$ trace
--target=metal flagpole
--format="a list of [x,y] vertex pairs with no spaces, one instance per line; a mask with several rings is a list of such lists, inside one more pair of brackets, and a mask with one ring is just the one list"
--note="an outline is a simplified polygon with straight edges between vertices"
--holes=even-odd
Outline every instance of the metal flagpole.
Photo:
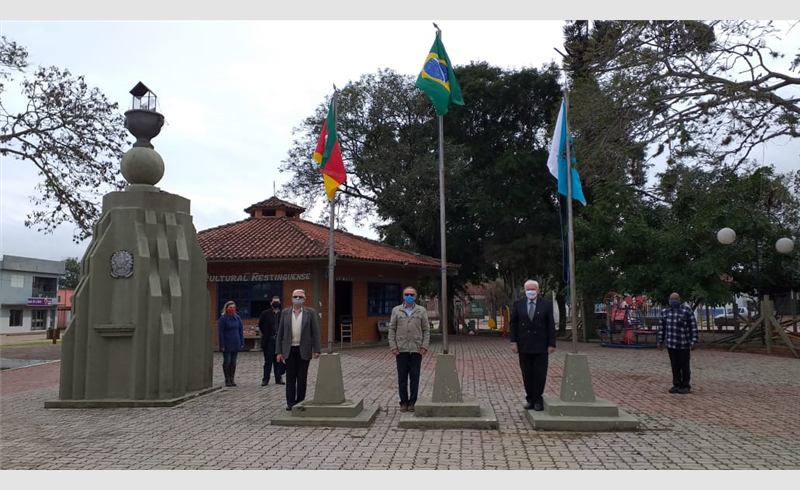
[[[446,247],[445,197],[445,184],[444,169],[443,146],[443,116],[439,114],[438,119],[439,155],[439,183],[440,205],[440,230],[441,252],[441,296],[440,319],[440,327],[443,337],[443,353],[448,354],[448,317],[447,288]],[[441,30],[434,24],[437,30],[437,37],[441,38]]]
[[443,337],[443,353],[448,355],[448,324],[447,281],[446,254],[445,202],[445,191],[444,170],[443,147],[443,116],[438,116],[439,136],[439,171],[440,193],[440,225],[441,247],[441,296],[440,327]]
[[570,136],[568,112],[569,104],[568,93],[568,89],[564,89],[564,103],[565,109],[564,118],[564,122],[566,133],[566,140],[565,145],[566,149],[567,189],[568,187],[567,202],[568,229],[569,269],[569,283],[571,303],[571,322],[573,353],[578,354],[577,339],[577,303],[575,277],[575,261],[574,242],[573,219],[572,190],[571,162],[570,147]]
[[[335,265],[334,242],[334,233],[335,211],[334,200],[336,195],[335,192],[333,196],[330,200],[330,220],[329,243],[328,285],[329,286],[328,299],[328,354],[332,354],[333,350],[334,331],[335,325],[334,319],[335,311],[335,276],[334,271]],[[336,107],[336,88],[334,84],[334,92],[332,102],[334,109],[334,122],[336,119],[337,112]]]

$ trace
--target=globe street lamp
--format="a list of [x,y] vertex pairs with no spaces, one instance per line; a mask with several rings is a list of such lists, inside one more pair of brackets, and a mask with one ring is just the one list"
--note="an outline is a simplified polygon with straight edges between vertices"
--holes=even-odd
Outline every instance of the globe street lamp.
[[[778,323],[774,315],[774,305],[767,294],[761,299],[760,268],[758,250],[758,244],[756,240],[756,263],[758,279],[756,295],[759,300],[760,306],[760,316],[753,325],[749,327],[745,333],[739,338],[730,350],[732,351],[740,345],[758,329],[759,325],[763,326],[763,333],[766,341],[767,353],[771,355],[772,339],[772,329],[778,332],[787,346],[796,357],[800,357],[795,350],[792,342],[788,337],[783,329]],[[717,233],[717,238],[720,243],[726,245],[732,244],[736,238],[736,234],[734,230],[728,227],[720,229]],[[794,244],[793,239],[784,237],[777,240],[775,244],[776,250],[782,254],[790,254],[794,248]]]

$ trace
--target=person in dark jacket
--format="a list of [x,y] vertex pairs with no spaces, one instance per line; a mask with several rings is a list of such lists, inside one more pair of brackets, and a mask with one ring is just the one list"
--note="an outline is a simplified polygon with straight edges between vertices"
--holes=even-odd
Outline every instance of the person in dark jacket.
[[543,411],[543,394],[546,382],[549,355],[555,351],[556,345],[555,337],[556,333],[552,303],[539,296],[539,283],[533,280],[527,280],[524,285],[526,297],[514,302],[511,312],[509,327],[512,352],[519,355],[519,359],[526,395],[525,410]]
[[[422,358],[427,352],[430,342],[430,323],[427,315],[427,311],[423,306],[416,304],[417,290],[410,286],[403,290],[404,302],[392,309],[388,335],[389,347],[396,360],[398,376],[398,387],[401,412],[415,411],[415,404],[417,400]],[[410,393],[408,388],[410,380]]]
[[657,341],[660,349],[667,347],[673,375],[673,385],[668,391],[672,394],[689,394],[691,390],[691,383],[690,354],[698,342],[698,329],[693,310],[689,307],[681,303],[680,296],[677,292],[673,292],[669,299],[669,306],[663,310],[657,335]]
[[311,359],[318,359],[321,353],[321,336],[318,313],[312,308],[303,306],[305,299],[305,290],[297,289],[292,293],[293,307],[284,309],[281,314],[276,342],[277,361],[286,363],[286,395],[287,403],[286,410],[291,411],[293,406],[301,402],[305,399],[307,384],[307,375]]
[[258,327],[261,333],[261,346],[264,357],[263,373],[261,386],[268,386],[270,378],[270,374],[274,369],[275,382],[280,385],[285,384],[281,378],[284,372],[285,364],[278,362],[276,356],[276,339],[278,326],[280,321],[281,309],[281,301],[279,296],[273,296],[271,303],[271,309],[265,310],[261,313],[259,320]]
[[234,381],[238,354],[244,348],[244,339],[243,324],[240,317],[236,313],[236,306],[234,301],[229,301],[225,303],[218,322],[218,341],[220,350],[223,354],[223,371],[225,378],[225,386],[236,386],[235,379]]

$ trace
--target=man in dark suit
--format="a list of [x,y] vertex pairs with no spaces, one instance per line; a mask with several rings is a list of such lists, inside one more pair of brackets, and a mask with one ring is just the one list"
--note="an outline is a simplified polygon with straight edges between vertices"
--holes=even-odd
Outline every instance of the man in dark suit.
[[539,296],[539,283],[529,279],[524,285],[526,297],[514,302],[511,312],[509,329],[512,352],[519,355],[520,365],[526,393],[526,399],[525,410],[543,411],[543,393],[545,388],[548,366],[548,356],[554,352],[556,344],[555,339],[555,325],[552,303]]
[[282,310],[276,341],[276,348],[277,362],[286,362],[286,387],[287,411],[291,410],[293,406],[305,399],[307,384],[307,377],[310,360],[319,358],[321,351],[321,334],[317,312],[312,308],[303,306],[306,296],[303,289],[295,289],[292,294],[293,307]]
[[264,310],[261,314],[259,320],[258,327],[261,333],[261,346],[264,357],[264,363],[262,381],[261,386],[267,386],[270,379],[270,374],[274,369],[275,382],[280,385],[284,383],[281,378],[284,372],[285,364],[276,361],[276,344],[277,332],[281,315],[281,301],[279,296],[274,296],[271,301],[271,309]]

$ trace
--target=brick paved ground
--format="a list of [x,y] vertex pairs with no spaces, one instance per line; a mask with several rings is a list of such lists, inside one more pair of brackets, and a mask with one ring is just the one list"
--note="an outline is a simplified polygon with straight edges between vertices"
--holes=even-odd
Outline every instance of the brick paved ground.
[[[642,430],[630,433],[574,433],[533,431],[523,415],[522,383],[517,361],[502,338],[451,338],[451,352],[455,352],[463,390],[494,406],[500,425],[500,430],[399,430],[394,360],[383,347],[344,350],[342,359],[347,397],[382,407],[375,422],[367,429],[299,428],[270,426],[270,418],[286,413],[283,386],[260,387],[261,352],[241,353],[237,376],[238,387],[224,389],[174,408],[107,409],[43,409],[44,401],[56,399],[59,363],[1,372],[0,377],[0,469],[554,469],[800,469],[800,361],[792,358],[702,350],[693,352],[693,395],[667,395],[671,377],[665,351],[610,349],[581,344],[581,351],[588,353],[596,394],[613,401],[642,420]],[[572,349],[565,342],[552,357],[547,390],[552,395],[559,391],[564,354]],[[441,352],[441,342],[435,341],[423,364],[421,395],[431,395],[436,353]],[[215,353],[215,383],[221,383],[220,354]],[[311,399],[317,363],[312,361],[309,377]]]

